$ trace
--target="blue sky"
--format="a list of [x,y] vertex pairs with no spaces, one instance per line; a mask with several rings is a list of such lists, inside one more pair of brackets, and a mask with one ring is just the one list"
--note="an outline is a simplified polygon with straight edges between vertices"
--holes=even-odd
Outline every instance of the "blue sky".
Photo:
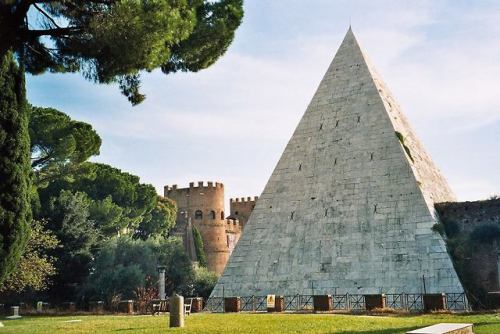
[[500,1],[436,0],[402,1],[374,0],[246,0],[244,21],[227,53],[213,67],[198,73],[184,73],[166,76],[159,71],[143,75],[143,91],[148,97],[139,107],[131,107],[116,86],[96,85],[83,79],[79,74],[47,74],[28,78],[28,98],[33,105],[56,107],[77,119],[91,123],[103,139],[101,154],[94,159],[140,176],[143,182],[152,183],[162,194],[164,185],[187,186],[190,181],[216,181],[225,183],[226,198],[260,195],[287,142],[342,40],[350,22],[361,45],[395,96],[418,135],[460,200],[482,199],[500,193],[500,61]]

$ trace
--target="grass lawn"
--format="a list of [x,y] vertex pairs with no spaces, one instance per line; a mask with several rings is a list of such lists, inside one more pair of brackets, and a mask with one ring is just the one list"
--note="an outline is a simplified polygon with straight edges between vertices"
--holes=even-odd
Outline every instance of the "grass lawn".
[[397,316],[364,316],[321,314],[194,314],[186,318],[186,327],[182,329],[168,329],[168,315],[156,316],[77,316],[51,317],[27,317],[17,320],[2,320],[5,327],[0,329],[0,334],[14,333],[35,334],[47,333],[51,334],[98,333],[163,333],[167,332],[190,333],[226,333],[230,334],[245,333],[257,334],[262,333],[358,333],[368,334],[381,333],[385,334],[394,333],[402,333],[417,328],[441,322],[451,322],[474,323],[475,333],[480,334],[500,334],[500,314],[464,315],[435,314],[431,315]]

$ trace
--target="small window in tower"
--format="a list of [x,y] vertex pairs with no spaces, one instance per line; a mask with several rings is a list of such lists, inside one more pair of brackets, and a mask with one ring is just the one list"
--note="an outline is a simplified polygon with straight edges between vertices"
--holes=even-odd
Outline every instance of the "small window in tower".
[[221,216],[220,214],[221,220],[223,220],[225,219],[224,211],[221,211]]
[[211,210],[213,211],[210,211],[210,213],[209,217],[211,220],[215,220],[216,215],[215,211]]
[[225,236],[227,237],[226,242],[227,240],[227,247],[231,246],[230,245],[230,239],[229,235]]
[[195,213],[195,219],[198,220],[202,220],[203,218],[203,214],[201,210],[196,210]]
[[235,212],[236,217],[239,213],[238,211],[235,211]]

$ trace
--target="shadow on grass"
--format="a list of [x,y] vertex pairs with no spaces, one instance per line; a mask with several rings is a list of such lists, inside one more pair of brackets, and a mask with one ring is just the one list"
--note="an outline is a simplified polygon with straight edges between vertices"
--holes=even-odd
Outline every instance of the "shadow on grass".
[[141,327],[139,328],[131,328],[117,329],[113,331],[115,332],[119,332],[134,331],[134,332],[140,330],[146,330],[151,328],[145,327]]

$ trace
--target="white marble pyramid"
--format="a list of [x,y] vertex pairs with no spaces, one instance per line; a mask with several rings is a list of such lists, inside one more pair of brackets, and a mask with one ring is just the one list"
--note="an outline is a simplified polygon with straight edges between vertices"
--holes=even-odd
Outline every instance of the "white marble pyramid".
[[422,293],[424,279],[427,293],[459,293],[463,291],[441,236],[431,229],[437,220],[433,206],[435,202],[453,201],[454,197],[446,182],[413,132],[395,100],[361,50],[350,28],[272,174],[227,265],[211,296],[222,296],[223,286],[225,296],[280,295],[311,294],[313,288],[315,294],[350,293],[366,294],[375,293]]

